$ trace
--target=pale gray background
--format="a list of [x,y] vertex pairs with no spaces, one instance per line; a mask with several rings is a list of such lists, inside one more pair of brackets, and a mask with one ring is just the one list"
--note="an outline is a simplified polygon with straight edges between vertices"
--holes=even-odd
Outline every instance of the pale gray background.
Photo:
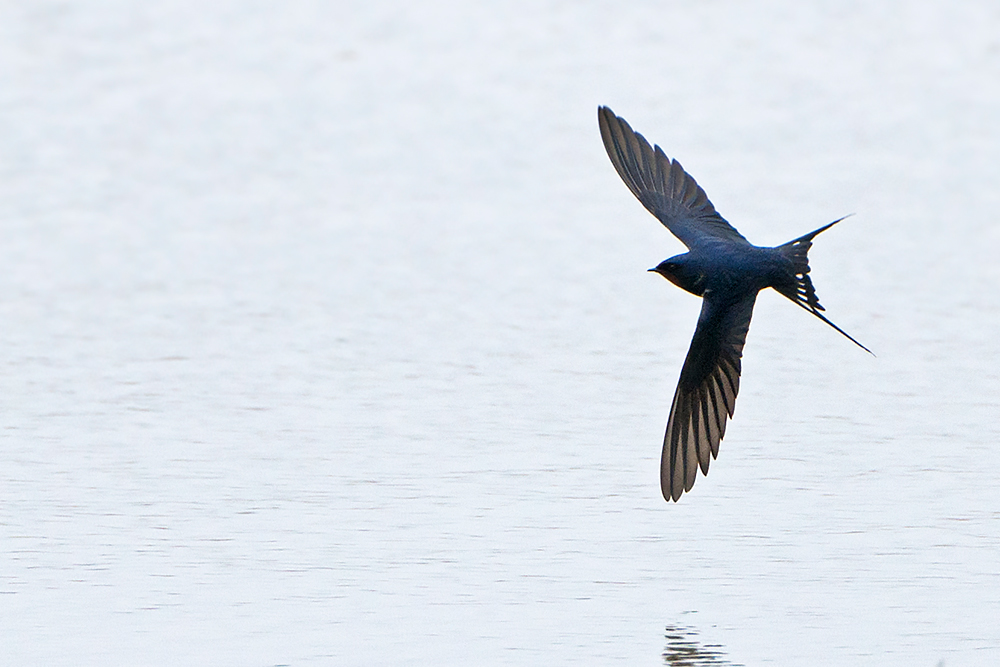
[[[736,663],[754,665],[1000,665],[1000,341],[1000,224],[1000,9],[993,2],[100,2],[42,1],[0,4],[0,662],[25,665],[660,665],[666,627],[680,625]],[[857,214],[817,240],[813,277],[831,318],[878,353],[875,359],[775,293],[760,296],[746,350],[742,394],[718,461],[678,505],[663,503],[657,482],[660,437],[700,302],[644,270],[682,248],[631,196],[604,155],[596,123],[597,104],[607,104],[690,169],[728,219],[757,244],[781,243],[848,213]]]

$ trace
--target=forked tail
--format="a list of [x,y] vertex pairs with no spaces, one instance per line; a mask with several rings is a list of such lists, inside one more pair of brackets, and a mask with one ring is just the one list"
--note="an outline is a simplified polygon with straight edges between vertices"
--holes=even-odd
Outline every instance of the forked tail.
[[793,284],[775,287],[777,291],[822,320],[867,352],[874,355],[870,350],[844,331],[822,314],[825,309],[819,302],[815,289],[809,276],[810,269],[808,261],[808,252],[811,247],[814,237],[846,218],[845,216],[794,240],[782,245],[777,248],[782,254],[792,262],[795,281]]

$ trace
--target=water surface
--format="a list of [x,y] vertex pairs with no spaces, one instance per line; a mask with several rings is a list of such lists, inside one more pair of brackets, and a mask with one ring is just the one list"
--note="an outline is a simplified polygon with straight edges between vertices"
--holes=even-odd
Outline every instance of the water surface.
[[[133,4],[95,1],[75,4],[45,2],[0,9],[0,424],[0,651],[10,664],[366,664],[686,664],[807,665],[984,665],[1000,661],[1000,528],[998,232],[1000,16],[988,3],[785,7],[785,3],[512,3],[499,8],[457,3]],[[727,218],[756,244],[779,244],[850,212],[857,214],[818,239],[812,255],[814,283],[832,319],[876,352],[875,359],[774,293],[760,296],[746,348],[742,392],[718,460],[677,505],[662,502],[656,480],[662,428],[700,303],[645,270],[682,247],[634,201],[602,152],[596,106],[607,104],[691,170]]]

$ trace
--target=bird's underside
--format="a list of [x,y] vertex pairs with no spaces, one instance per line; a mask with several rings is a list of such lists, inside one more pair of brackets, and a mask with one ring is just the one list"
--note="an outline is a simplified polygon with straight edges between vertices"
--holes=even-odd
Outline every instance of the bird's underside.
[[[711,460],[717,457],[728,419],[732,417],[739,388],[742,354],[758,290],[770,286],[831,326],[864,349],[868,350],[824,316],[810,278],[807,254],[814,237],[840,220],[774,249],[753,246],[717,212],[704,191],[676,160],[670,160],[658,146],[653,147],[607,107],[600,107],[598,114],[602,140],[614,166],[633,194],[661,223],[688,247],[688,253],[665,261],[655,270],[684,288],[704,296],[700,316],[674,395],[664,439],[661,462],[661,489],[665,499],[676,501],[695,484],[698,469],[707,474]],[[715,275],[701,276],[704,266],[712,266],[735,278],[724,282]],[[687,286],[703,284],[712,286],[701,293]],[[767,261],[755,263],[757,256]]]

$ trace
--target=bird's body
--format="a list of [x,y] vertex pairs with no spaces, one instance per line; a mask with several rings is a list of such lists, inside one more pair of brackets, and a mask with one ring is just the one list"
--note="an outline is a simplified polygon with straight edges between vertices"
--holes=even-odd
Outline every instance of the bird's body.
[[791,262],[775,249],[750,245],[739,245],[721,241],[716,243],[707,243],[688,252],[667,259],[651,271],[659,273],[679,287],[697,296],[704,296],[706,292],[718,294],[726,293],[735,296],[742,291],[756,291],[783,282],[792,269]]
[[607,107],[600,107],[598,114],[603,141],[616,170],[639,201],[688,247],[688,252],[667,259],[652,269],[686,291],[703,298],[701,314],[677,386],[665,434],[661,463],[661,489],[666,500],[678,500],[682,493],[691,490],[699,468],[707,475],[710,460],[716,457],[728,418],[733,415],[740,377],[742,353],[757,293],[769,286],[827,323],[862,348],[868,350],[821,314],[821,307],[810,279],[807,253],[815,236],[837,223],[840,219],[788,243],[773,248],[754,246],[717,213],[703,190],[676,160],[670,160],[658,146],[653,147]]

